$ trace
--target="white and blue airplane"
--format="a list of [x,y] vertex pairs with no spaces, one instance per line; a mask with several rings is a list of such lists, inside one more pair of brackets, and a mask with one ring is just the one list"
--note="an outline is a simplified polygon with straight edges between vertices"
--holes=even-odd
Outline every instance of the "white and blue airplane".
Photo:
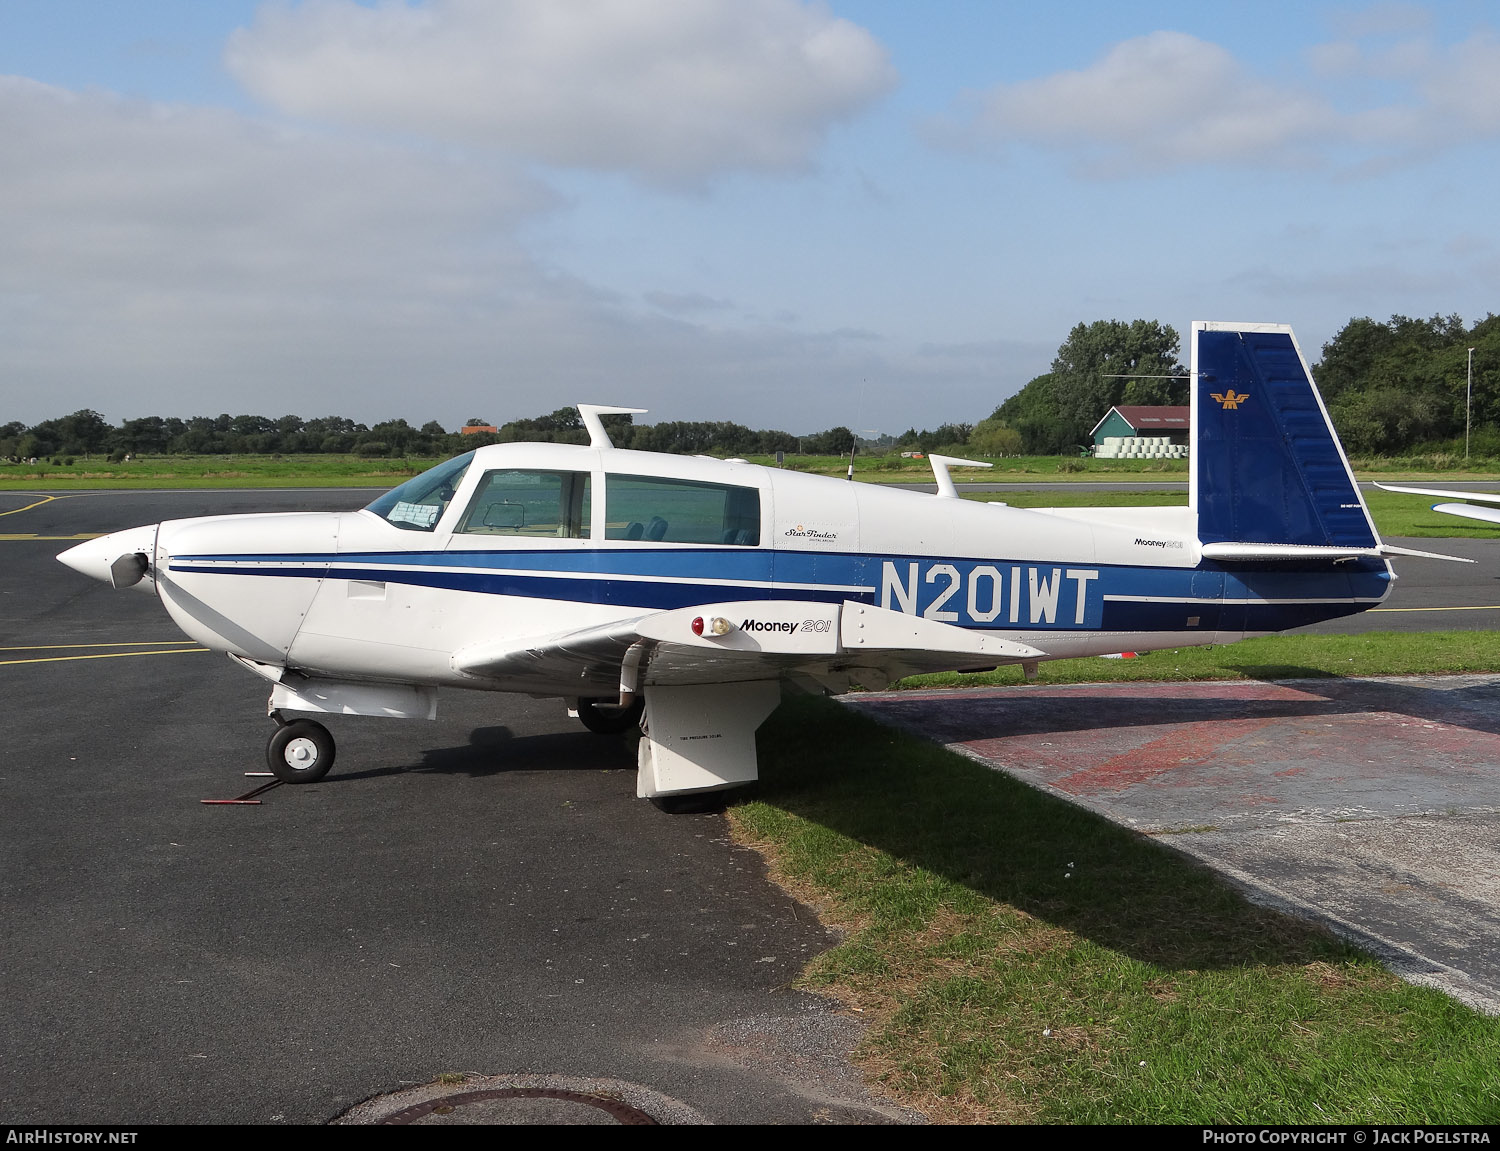
[[947,458],[933,457],[935,496],[727,461],[615,449],[600,415],[639,410],[580,405],[590,444],[515,443],[483,447],[442,463],[355,512],[236,515],[164,521],[86,541],[58,557],[71,568],[119,586],[152,589],[184,633],[270,681],[270,768],[288,783],[321,779],[335,759],[333,736],[307,714],[435,718],[440,687],[560,697],[596,732],[640,725],[638,795],[662,801],[744,785],[757,777],[754,734],[790,682],[826,692],[882,688],[906,674],[1047,660],[1233,641],[1362,611],[1384,600],[1394,578],[1386,556],[1415,553],[1381,543],[1290,328],[1280,325],[1196,323],[1192,331],[1192,451],[1188,507],[1025,509],[958,499]]

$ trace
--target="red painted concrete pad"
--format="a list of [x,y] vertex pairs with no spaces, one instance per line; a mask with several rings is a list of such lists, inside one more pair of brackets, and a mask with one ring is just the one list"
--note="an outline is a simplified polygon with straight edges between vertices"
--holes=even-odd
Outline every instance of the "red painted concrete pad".
[[1376,953],[1406,979],[1437,987],[1482,1010],[1500,1014],[1500,675],[1177,684],[1150,683],[894,693],[844,697],[847,703],[1169,843],[1231,877],[1256,899],[1316,918]]
[[1493,677],[1415,677],[1402,679],[1203,683],[1144,683],[892,693],[848,697],[849,704],[965,752],[1148,832],[1207,825],[1223,828],[1298,819],[1340,819],[1500,806],[1500,681]]

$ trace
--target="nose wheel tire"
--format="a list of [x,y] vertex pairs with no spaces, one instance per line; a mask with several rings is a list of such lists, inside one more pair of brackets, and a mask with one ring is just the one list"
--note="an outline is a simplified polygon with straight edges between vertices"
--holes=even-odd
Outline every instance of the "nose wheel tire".
[[321,724],[308,720],[297,720],[280,726],[269,739],[266,755],[269,768],[279,781],[294,784],[316,782],[324,777],[332,767],[335,756],[335,743],[329,731]]
[[601,699],[579,699],[578,704],[578,718],[588,730],[600,734],[620,734],[639,724],[644,708],[644,699],[637,699],[627,708],[620,708],[613,701]]

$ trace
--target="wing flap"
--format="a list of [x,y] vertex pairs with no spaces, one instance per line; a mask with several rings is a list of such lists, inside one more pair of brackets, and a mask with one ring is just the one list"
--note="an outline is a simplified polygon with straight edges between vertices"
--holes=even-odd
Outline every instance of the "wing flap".
[[452,658],[452,666],[459,673],[479,678],[507,681],[525,681],[538,683],[577,682],[578,686],[612,686],[618,679],[618,670],[626,652],[639,638],[636,628],[639,616],[598,626],[541,636],[486,642],[460,649]]
[[849,667],[889,670],[892,678],[914,671],[988,666],[1046,658],[1045,652],[1014,640],[865,604],[762,600],[713,603],[645,615],[564,633],[472,645],[454,654],[453,667],[462,674],[518,686],[522,690],[594,693],[617,685],[622,661],[632,645],[643,640],[652,647],[643,668],[643,683],[733,682],[803,672],[816,675]]

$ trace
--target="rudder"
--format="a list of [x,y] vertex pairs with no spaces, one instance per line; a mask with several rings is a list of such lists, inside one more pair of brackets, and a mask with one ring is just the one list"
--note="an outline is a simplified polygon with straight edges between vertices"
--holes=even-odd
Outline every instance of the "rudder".
[[1343,451],[1290,328],[1284,325],[1198,323],[1193,324],[1192,481],[1191,501],[1197,513],[1199,539],[1205,544],[1248,543],[1360,548],[1379,547],[1379,541]]

